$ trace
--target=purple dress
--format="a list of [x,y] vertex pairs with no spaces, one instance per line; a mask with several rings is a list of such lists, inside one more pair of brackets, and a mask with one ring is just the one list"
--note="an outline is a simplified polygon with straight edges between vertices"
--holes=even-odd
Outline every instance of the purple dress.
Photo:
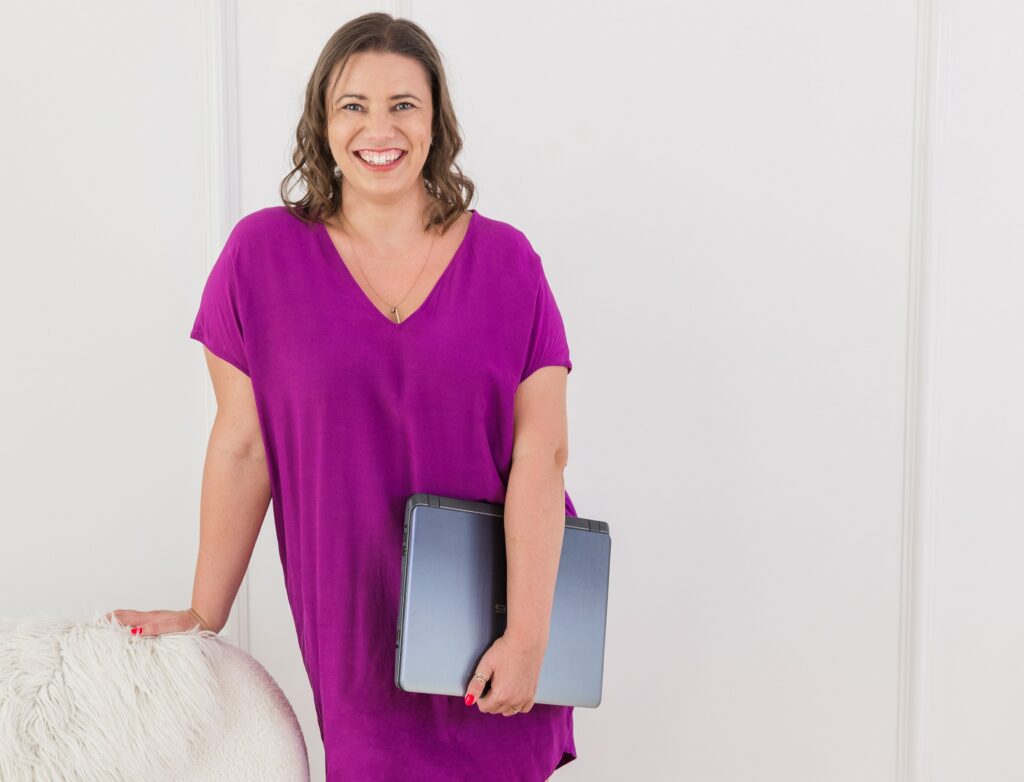
[[[245,216],[235,225],[205,284],[191,336],[251,378],[267,460],[277,538],[286,590],[325,745],[327,780],[540,782],[575,757],[572,707],[535,704],[530,712],[507,717],[466,706],[461,697],[404,692],[394,683],[395,643],[399,605],[405,501],[410,494],[422,492],[503,504],[511,466],[514,394],[519,383],[542,365],[572,366],[563,323],[538,255],[521,230],[473,210],[466,236],[423,304],[397,324],[380,312],[351,276],[323,224],[306,225],[283,206],[271,206]],[[566,514],[577,515],[566,491]]]

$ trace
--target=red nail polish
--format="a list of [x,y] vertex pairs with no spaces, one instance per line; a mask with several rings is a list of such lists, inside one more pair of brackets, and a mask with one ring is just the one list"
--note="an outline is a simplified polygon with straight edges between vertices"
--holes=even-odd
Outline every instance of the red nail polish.
[[475,701],[475,697],[472,693],[468,693],[465,698],[465,704],[470,707]]
[[142,628],[143,627],[139,626],[137,627],[133,627],[130,632],[134,635],[143,633],[142,632]]

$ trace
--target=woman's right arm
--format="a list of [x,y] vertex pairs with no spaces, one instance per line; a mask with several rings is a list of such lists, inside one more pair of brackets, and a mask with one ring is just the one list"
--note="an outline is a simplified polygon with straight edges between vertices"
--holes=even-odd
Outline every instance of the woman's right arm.
[[[217,411],[208,443],[202,480],[200,515],[200,537],[191,606],[214,632],[220,632],[226,624],[233,603],[248,565],[271,500],[269,476],[250,378],[233,365],[213,354],[203,346],[217,401]],[[192,629],[197,623],[188,609],[148,611],[116,610],[106,615],[114,615],[119,623],[142,628],[141,635],[155,635]]]
[[248,565],[271,500],[269,477],[251,381],[245,374],[204,347],[205,354],[217,401],[217,412],[208,443],[203,475],[200,514],[200,539],[191,606],[218,633],[226,623],[233,603]]

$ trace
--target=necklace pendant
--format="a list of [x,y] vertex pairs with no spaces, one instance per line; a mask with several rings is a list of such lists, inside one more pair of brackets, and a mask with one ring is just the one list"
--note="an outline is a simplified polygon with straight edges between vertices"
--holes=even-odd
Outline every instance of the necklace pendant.
[[391,312],[395,317],[395,322],[397,323],[401,323],[400,318],[398,314],[398,309],[397,307],[393,307],[391,308]]

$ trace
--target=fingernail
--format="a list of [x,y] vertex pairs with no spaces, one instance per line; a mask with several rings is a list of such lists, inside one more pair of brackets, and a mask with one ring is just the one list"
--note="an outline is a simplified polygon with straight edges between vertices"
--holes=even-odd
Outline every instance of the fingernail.
[[142,628],[143,627],[139,626],[137,627],[133,627],[130,632],[134,635],[143,633],[142,632]]
[[465,698],[465,704],[470,707],[475,701],[475,697],[472,693],[468,693]]

